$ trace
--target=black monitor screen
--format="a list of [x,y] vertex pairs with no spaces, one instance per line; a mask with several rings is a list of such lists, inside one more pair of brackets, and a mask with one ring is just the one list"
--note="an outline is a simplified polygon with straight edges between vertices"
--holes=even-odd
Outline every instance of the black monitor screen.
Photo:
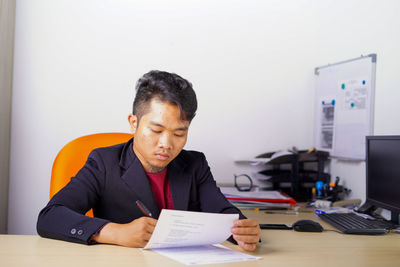
[[366,156],[367,186],[367,201],[376,207],[387,209],[395,213],[396,215],[400,210],[400,136],[367,136]]

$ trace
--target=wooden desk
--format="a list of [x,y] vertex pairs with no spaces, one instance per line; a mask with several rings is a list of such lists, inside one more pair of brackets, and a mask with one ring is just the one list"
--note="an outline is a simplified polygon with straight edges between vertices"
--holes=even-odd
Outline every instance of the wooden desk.
[[[289,230],[263,230],[262,235],[263,242],[255,252],[249,254],[263,257],[262,260],[237,263],[232,263],[206,266],[289,266],[384,266],[400,266],[400,234],[390,234],[382,236],[367,236],[345,235],[334,232],[312,233],[302,233]],[[160,255],[155,252],[109,245],[97,245],[89,246],[42,238],[38,236],[14,235],[0,235],[0,266],[66,266],[70,267],[85,266],[154,266],[158,267],[169,266],[186,266]],[[266,214],[262,212],[245,211],[246,216],[258,219],[260,223],[292,223],[297,220],[306,218],[318,221],[327,229],[335,229],[326,223],[322,222],[313,213],[306,213],[299,215]],[[241,250],[236,246],[226,241],[224,245],[234,249]]]

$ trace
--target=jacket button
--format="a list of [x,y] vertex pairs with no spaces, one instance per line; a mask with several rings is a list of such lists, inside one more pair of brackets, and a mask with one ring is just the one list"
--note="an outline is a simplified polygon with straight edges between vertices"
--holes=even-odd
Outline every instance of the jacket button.
[[74,235],[75,233],[76,235],[76,229],[74,228],[70,230],[72,231],[70,233]]
[[83,233],[83,230],[78,230],[77,234],[80,235],[84,234]]

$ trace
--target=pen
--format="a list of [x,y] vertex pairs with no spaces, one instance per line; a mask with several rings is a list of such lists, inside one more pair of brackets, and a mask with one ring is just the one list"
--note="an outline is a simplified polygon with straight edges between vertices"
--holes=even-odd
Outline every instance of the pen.
[[146,206],[139,200],[138,201],[137,199],[136,204],[142,212],[145,215],[149,217],[152,217],[152,214]]

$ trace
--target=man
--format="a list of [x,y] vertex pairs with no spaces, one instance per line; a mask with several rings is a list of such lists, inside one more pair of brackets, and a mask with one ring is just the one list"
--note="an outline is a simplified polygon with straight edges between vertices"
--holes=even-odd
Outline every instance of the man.
[[[189,82],[176,74],[158,71],[151,71],[139,79],[136,88],[137,92],[133,105],[133,113],[129,115],[128,119],[134,138],[124,144],[96,149],[91,152],[85,165],[71,181],[51,199],[46,207],[40,212],[37,224],[37,231],[43,237],[52,238],[87,244],[102,243],[115,244],[130,247],[142,247],[146,245],[154,230],[160,212],[162,208],[220,213],[239,213],[240,219],[235,221],[231,230],[232,234],[231,241],[236,241],[241,248],[250,251],[255,250],[260,237],[260,230],[258,222],[252,219],[246,219],[240,211],[229,203],[217,187],[203,154],[199,152],[182,150],[187,141],[188,129],[197,109],[196,95]],[[154,218],[145,216],[135,204],[138,199],[152,212]],[[91,207],[94,212],[94,218],[83,216]]]

